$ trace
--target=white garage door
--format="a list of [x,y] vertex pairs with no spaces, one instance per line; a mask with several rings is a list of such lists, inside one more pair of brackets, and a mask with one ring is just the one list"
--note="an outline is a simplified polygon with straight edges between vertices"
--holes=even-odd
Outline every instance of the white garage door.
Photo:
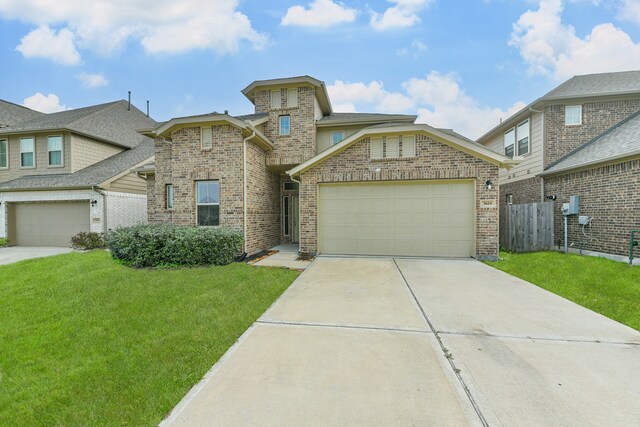
[[15,221],[15,229],[16,244],[20,246],[70,246],[70,238],[81,231],[90,231],[90,210],[88,200],[83,202],[47,203],[22,203],[14,205],[13,217]]
[[330,254],[457,257],[471,257],[474,252],[474,218],[475,204],[474,181],[409,181],[398,182],[320,184],[318,218],[319,254]]

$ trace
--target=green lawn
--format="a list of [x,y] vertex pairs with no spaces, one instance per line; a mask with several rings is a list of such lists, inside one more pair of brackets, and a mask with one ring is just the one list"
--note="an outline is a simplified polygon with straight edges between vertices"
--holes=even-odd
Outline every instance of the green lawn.
[[156,425],[237,339],[299,275],[294,271],[253,267],[239,263],[223,267],[177,270],[135,270],[119,265],[105,252],[73,253],[0,267],[0,426],[27,425]]
[[554,252],[543,252],[523,254],[513,254],[502,251],[500,255],[503,260],[496,262],[487,262],[487,264],[537,285],[543,288],[640,331],[640,267],[599,258]]

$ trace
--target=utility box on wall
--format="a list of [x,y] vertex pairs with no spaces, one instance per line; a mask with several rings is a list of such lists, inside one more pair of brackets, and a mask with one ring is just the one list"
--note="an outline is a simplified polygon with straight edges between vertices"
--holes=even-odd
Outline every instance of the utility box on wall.
[[564,203],[562,206],[562,214],[566,216],[571,215],[577,215],[579,212],[579,196],[570,196],[570,200],[569,203]]

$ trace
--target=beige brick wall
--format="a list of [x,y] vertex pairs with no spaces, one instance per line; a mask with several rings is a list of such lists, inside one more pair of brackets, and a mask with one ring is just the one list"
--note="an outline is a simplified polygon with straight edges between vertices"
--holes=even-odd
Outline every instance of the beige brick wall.
[[73,134],[75,135],[71,135],[71,171],[75,172],[121,152],[124,151],[125,148],[119,147],[83,136]]
[[[369,157],[369,139],[365,138],[357,142],[342,152],[328,159],[301,175],[300,199],[301,207],[301,234],[300,251],[304,254],[312,254],[317,252],[317,192],[319,183],[340,182],[394,181],[398,180],[461,179],[476,178],[476,257],[481,258],[490,258],[498,256],[498,189],[496,184],[490,191],[484,183],[488,180],[498,183],[498,167],[436,141],[421,133],[416,138],[416,158],[371,161]],[[481,206],[481,202],[486,200],[495,201],[495,207],[487,209]],[[375,172],[375,168],[380,168],[380,173]]]
[[[0,182],[12,180],[27,175],[39,175],[69,173],[72,171],[71,166],[71,136],[67,133],[54,132],[50,133],[1,136],[0,139],[7,139],[9,148],[9,169],[0,169]],[[35,168],[20,168],[20,137],[35,137]],[[48,136],[55,136],[58,135],[63,135],[63,167],[53,166],[48,166]]]

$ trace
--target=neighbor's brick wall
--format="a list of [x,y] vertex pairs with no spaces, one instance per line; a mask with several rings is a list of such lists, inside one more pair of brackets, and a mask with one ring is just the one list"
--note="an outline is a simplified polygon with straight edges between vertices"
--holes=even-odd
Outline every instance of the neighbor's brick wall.
[[[605,253],[628,256],[630,231],[640,229],[640,193],[638,186],[640,182],[640,161],[638,159],[589,170],[545,179],[545,193],[556,194],[558,198],[555,204],[554,213],[555,241],[558,246],[564,246],[564,227],[561,206],[563,202],[568,202],[570,195],[580,195],[580,215],[586,215],[593,218],[593,224],[586,229],[591,238],[585,240],[584,249]],[[577,216],[570,216],[568,220],[569,242],[575,249],[579,248],[581,232]]]
[[541,188],[542,178],[538,177],[531,178],[509,183],[504,183],[500,185],[500,206],[506,205],[506,196],[509,194],[513,194],[513,204],[538,203],[542,201]]
[[[68,133],[54,132],[49,133],[1,136],[0,139],[8,139],[9,157],[9,169],[0,169],[0,182],[9,181],[27,175],[39,175],[54,174],[71,173],[71,138]],[[20,137],[35,137],[35,158],[36,168],[32,168],[24,169],[20,168]],[[63,135],[63,167],[48,167],[48,136],[55,136],[58,135]]]
[[[300,190],[301,216],[301,228],[300,251],[305,254],[317,253],[317,188],[319,183],[339,182],[450,179],[476,178],[476,257],[494,257],[498,255],[498,231],[499,223],[497,203],[498,193],[497,185],[489,191],[484,183],[488,180],[498,183],[498,167],[436,141],[425,135],[416,135],[416,158],[408,159],[395,159],[371,162],[369,155],[369,138],[364,138],[343,151],[302,174]],[[492,200],[496,202],[496,208],[484,209],[480,206],[482,200]],[[379,173],[374,172],[376,168],[382,169]]]
[[582,125],[572,126],[565,126],[565,105],[553,105],[545,108],[545,159],[545,168],[550,164],[558,160],[581,145],[587,142],[634,113],[640,110],[640,99],[594,102],[582,104]]
[[124,148],[116,146],[79,135],[71,135],[71,166],[72,172],[75,172],[124,151]]
[[[298,94],[298,107],[291,107],[287,106],[287,88],[280,89],[282,109],[271,109],[271,90],[260,90],[255,97],[255,113],[269,112],[269,117],[264,132],[267,137],[274,143],[275,149],[267,155],[267,165],[296,165],[313,157],[316,152],[315,107],[315,88],[311,86],[302,86],[297,88]],[[280,115],[290,115],[291,131],[290,135],[286,136],[279,135],[279,119]]]

